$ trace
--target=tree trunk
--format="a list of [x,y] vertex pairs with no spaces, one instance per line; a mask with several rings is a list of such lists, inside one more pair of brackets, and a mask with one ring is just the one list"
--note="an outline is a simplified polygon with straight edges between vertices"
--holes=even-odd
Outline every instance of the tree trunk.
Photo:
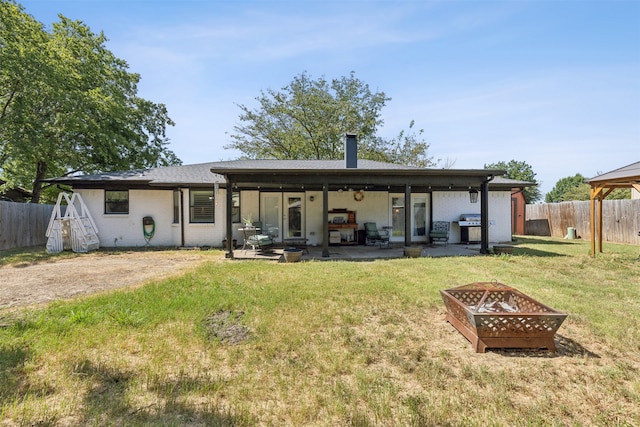
[[33,183],[32,193],[32,197],[31,202],[34,203],[39,203],[42,190],[42,180],[45,178],[47,169],[47,162],[39,161],[37,165],[36,177]]

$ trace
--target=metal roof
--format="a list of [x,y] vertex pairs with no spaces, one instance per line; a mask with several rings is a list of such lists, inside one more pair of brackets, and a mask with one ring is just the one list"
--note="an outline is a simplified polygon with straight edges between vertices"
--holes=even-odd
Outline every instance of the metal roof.
[[621,185],[628,184],[628,186],[632,186],[632,182],[640,183],[640,161],[597,176],[586,181],[592,185],[596,185],[604,183],[608,184]]

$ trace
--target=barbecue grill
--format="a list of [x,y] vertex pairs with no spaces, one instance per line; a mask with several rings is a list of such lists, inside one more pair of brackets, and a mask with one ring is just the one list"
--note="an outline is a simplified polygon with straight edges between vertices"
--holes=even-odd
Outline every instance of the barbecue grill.
[[468,243],[479,243],[481,240],[481,218],[480,214],[461,214],[458,223],[460,227],[461,233],[461,242]]

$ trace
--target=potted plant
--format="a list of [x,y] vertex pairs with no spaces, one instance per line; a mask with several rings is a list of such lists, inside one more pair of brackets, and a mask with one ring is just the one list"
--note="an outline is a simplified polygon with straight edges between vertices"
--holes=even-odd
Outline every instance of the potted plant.
[[404,249],[404,253],[406,257],[416,258],[421,256],[422,252],[422,246],[406,246]]
[[250,212],[247,216],[242,218],[242,220],[243,224],[247,227],[251,227],[253,224],[252,213]]
[[301,259],[303,252],[303,250],[299,248],[295,248],[291,247],[293,248],[285,248],[283,251],[285,262],[290,263],[297,262]]

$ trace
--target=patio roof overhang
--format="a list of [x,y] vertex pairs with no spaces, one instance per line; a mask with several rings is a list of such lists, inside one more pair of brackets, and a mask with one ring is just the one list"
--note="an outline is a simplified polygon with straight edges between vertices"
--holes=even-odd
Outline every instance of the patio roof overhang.
[[[278,191],[323,191],[323,256],[329,256],[327,219],[328,205],[328,192],[351,188],[355,190],[384,191],[404,193],[406,198],[410,198],[411,194],[416,192],[480,190],[481,194],[481,253],[488,253],[488,183],[497,176],[506,174],[505,170],[495,170],[423,169],[371,162],[359,167],[350,168],[344,167],[337,168],[319,167],[321,163],[301,163],[293,167],[284,167],[285,163],[267,162],[268,167],[260,167],[260,160],[235,163],[222,162],[211,167],[211,172],[223,176],[228,188],[241,190]],[[231,241],[232,232],[231,225],[231,191],[227,191],[227,242]],[[410,211],[405,210],[405,244],[410,244]],[[227,256],[233,258],[230,242],[228,243]]]
[[269,191],[293,190],[322,191],[326,186],[329,191],[336,191],[340,189],[351,188],[359,190],[404,192],[408,184],[414,192],[441,191],[463,191],[472,188],[479,189],[482,184],[496,176],[506,174],[501,170],[446,170],[424,169],[325,169],[319,170],[297,169],[265,169],[211,168],[212,172],[224,176],[228,184],[237,189]]

